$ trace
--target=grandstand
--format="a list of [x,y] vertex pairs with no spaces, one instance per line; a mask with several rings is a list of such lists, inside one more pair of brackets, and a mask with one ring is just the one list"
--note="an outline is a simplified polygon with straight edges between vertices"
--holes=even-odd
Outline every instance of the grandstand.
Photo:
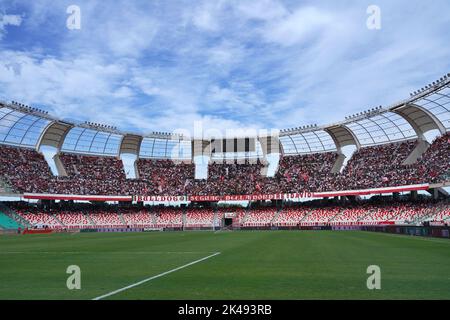
[[[332,124],[281,130],[277,135],[202,140],[190,139],[178,134],[154,133],[144,136],[131,132],[123,132],[113,127],[89,123],[70,123],[15,102],[11,103],[2,102],[0,110],[0,190],[2,195],[29,201],[39,200],[39,205],[15,204],[6,206],[12,211],[11,218],[19,224],[54,229],[145,227],[186,229],[223,227],[225,217],[217,202],[234,200],[249,201],[249,208],[240,210],[232,225],[244,228],[261,228],[332,225],[415,224],[429,222],[448,223],[448,194],[444,188],[450,184],[450,79],[447,75],[402,101],[387,107],[377,107]],[[65,201],[82,201],[118,203],[123,204],[103,208],[93,206],[80,208],[64,205]],[[143,206],[143,201],[184,201],[192,204],[184,208]],[[125,153],[137,156],[132,179],[126,176],[122,157]],[[198,156],[209,158],[206,177],[198,178],[196,160]],[[53,147],[56,151],[53,159],[57,173],[50,171],[50,164],[40,151],[44,147]],[[279,153],[279,161],[274,174],[267,175],[268,156]],[[288,201],[322,199],[322,204],[308,203],[298,206],[290,206]],[[357,149],[346,162],[342,149],[352,145]],[[380,194],[385,196],[383,200],[371,202],[360,199]],[[410,203],[398,203],[400,193],[409,193]],[[418,199],[418,191],[426,191],[431,195],[426,199]],[[437,137],[429,143],[424,136],[433,131]]]
[[97,208],[86,207],[68,208],[58,210],[41,208],[35,204],[9,203],[8,208],[23,219],[22,224],[36,228],[49,228],[57,230],[104,228],[160,228],[174,230],[215,230],[224,225],[225,213],[233,213],[237,224],[241,229],[264,228],[274,228],[281,229],[305,226],[328,226],[397,225],[421,225],[425,223],[447,224],[450,217],[450,203],[446,200],[434,201],[429,199],[425,200],[412,201],[405,199],[401,201],[384,200],[380,202],[372,201],[365,201],[358,203],[327,204],[315,203],[297,205],[293,204],[285,207],[267,206],[251,208],[202,208],[188,207],[184,208],[164,207],[153,208],[149,207],[141,208],[137,207],[119,208],[113,205]]

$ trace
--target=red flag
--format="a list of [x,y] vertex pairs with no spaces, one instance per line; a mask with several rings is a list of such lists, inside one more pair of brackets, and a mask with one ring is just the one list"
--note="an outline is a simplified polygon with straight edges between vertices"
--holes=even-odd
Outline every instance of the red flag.
[[291,175],[287,172],[286,171],[285,175],[284,175],[288,182],[291,182],[292,178],[291,180]]
[[309,175],[307,173],[303,173],[302,176],[302,177],[305,182],[308,182],[309,180]]

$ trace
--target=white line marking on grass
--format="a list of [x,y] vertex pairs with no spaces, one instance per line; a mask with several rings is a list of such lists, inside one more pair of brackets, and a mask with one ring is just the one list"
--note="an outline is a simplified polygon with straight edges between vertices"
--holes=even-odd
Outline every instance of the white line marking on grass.
[[196,264],[213,257],[218,255],[222,252],[217,252],[215,253],[207,256],[189,263],[162,273],[148,278],[140,281],[138,282],[122,288],[103,295],[97,297],[92,299],[93,300],[100,300],[104,298],[109,297],[116,294],[127,290],[145,283],[155,279],[158,278],[162,277],[169,274]]

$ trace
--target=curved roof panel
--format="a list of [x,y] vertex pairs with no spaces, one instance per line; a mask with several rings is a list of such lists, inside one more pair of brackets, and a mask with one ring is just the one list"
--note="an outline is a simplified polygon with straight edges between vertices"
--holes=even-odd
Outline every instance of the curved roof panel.
[[0,109],[0,142],[19,145],[30,146],[36,146],[41,134],[50,122],[49,120],[30,114],[24,113],[5,107]]
[[189,159],[190,161],[192,155],[191,142],[190,140],[186,140],[155,138],[144,138],[141,144],[139,156],[143,158],[175,159]]
[[65,139],[62,147],[62,151],[97,154],[118,155],[119,149],[121,143],[122,135],[117,134],[80,127],[75,127],[70,130]]
[[292,134],[282,135],[279,139],[283,147],[284,154],[295,154],[314,153],[332,151],[336,151],[336,146],[332,138],[326,131],[322,130],[317,130],[315,131],[301,132]]
[[371,117],[361,119],[345,124],[356,136],[362,146],[386,143],[414,138],[416,138],[417,134],[410,124],[401,116],[392,112],[384,112]]
[[65,123],[58,121],[56,121],[49,125],[46,129],[43,134],[40,142],[40,146],[51,146],[60,149],[64,141],[64,138],[73,126],[71,124]]
[[415,104],[422,107],[427,110],[431,113],[439,120],[440,120],[444,127],[448,130],[450,129],[450,87],[447,86],[443,89],[437,92],[435,92],[427,96],[414,101],[414,105]]
[[334,139],[336,146],[340,148],[350,145],[354,145],[358,147],[360,146],[359,142],[352,132],[346,127],[341,125],[336,125],[338,126],[333,126],[325,128],[325,131],[331,135]]
[[137,155],[139,154],[139,152],[142,140],[143,140],[142,136],[130,134],[126,134],[122,140],[120,148],[120,154],[125,153]]

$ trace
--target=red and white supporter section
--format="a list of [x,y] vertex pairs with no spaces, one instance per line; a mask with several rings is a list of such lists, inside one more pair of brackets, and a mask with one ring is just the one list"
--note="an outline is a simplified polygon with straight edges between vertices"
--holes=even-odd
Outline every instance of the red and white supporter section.
[[72,229],[101,228],[145,228],[168,229],[208,229],[225,227],[225,219],[231,219],[233,227],[246,228],[258,228],[316,226],[324,226],[403,225],[418,225],[427,222],[441,225],[450,223],[450,203],[446,201],[406,201],[393,201],[376,203],[371,200],[353,204],[329,204],[311,203],[291,204],[280,208],[273,206],[262,206],[253,208],[233,207],[226,208],[160,207],[131,207],[123,208],[116,206],[105,206],[99,207],[88,205],[70,208],[59,208],[45,209],[26,203],[9,203],[9,207],[28,223],[28,228]]

